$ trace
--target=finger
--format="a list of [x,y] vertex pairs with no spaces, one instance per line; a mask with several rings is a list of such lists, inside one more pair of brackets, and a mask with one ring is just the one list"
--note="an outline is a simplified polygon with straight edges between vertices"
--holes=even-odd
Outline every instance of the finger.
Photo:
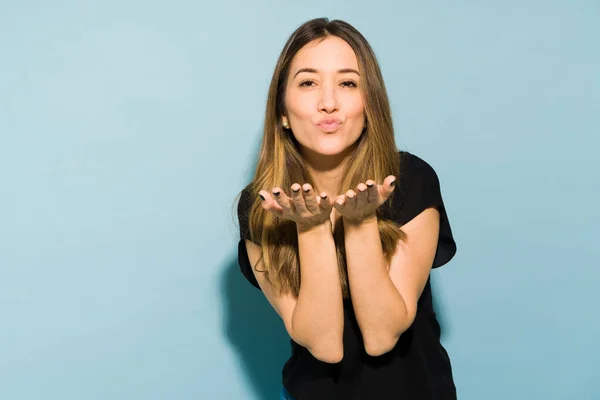
[[346,202],[345,209],[351,209],[351,210],[355,209],[356,205],[356,192],[355,192],[351,189],[346,192]]
[[289,215],[294,213],[294,208],[293,204],[291,200],[285,193],[285,192],[278,187],[277,187],[272,190],[273,199],[276,203],[282,210],[282,215]]
[[305,213],[308,212],[301,189],[302,189],[298,183],[294,183],[291,187],[292,192],[291,197],[293,205],[297,214]]
[[367,187],[367,193],[368,203],[372,204],[376,204],[378,199],[379,194],[378,193],[378,188],[374,181],[369,179],[366,183]]
[[306,207],[311,213],[316,215],[320,213],[319,206],[317,199],[314,193],[311,184],[305,183],[302,187],[303,196]]
[[361,183],[357,186],[356,207],[361,208],[362,208],[367,205],[368,205],[368,198],[367,185],[363,183]]
[[261,204],[263,208],[267,211],[272,213],[281,218],[283,210],[282,209],[268,192],[264,190],[259,191],[259,196],[261,200]]
[[344,209],[346,204],[346,199],[344,194],[343,194],[336,197],[334,202],[333,203],[333,207],[341,213]]
[[326,192],[321,192],[319,198],[319,204],[322,210],[327,211],[331,211],[332,207],[333,207],[333,203],[332,199],[328,196]]
[[381,201],[384,202],[387,200],[394,190],[395,188],[396,183],[396,179],[393,175],[389,175],[391,176],[386,177],[383,184],[379,186],[379,193],[381,197]]

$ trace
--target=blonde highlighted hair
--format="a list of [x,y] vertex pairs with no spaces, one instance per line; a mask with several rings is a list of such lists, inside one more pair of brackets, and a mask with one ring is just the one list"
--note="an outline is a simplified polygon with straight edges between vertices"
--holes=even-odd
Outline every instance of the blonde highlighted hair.
[[[261,245],[263,269],[252,266],[257,271],[264,274],[269,282],[283,293],[292,293],[297,298],[300,286],[300,271],[296,225],[293,221],[283,220],[264,210],[258,195],[259,190],[270,190],[275,187],[288,188],[294,183],[307,183],[316,186],[292,134],[283,129],[281,117],[287,115],[284,102],[286,86],[292,61],[296,53],[310,42],[333,36],[339,37],[350,45],[357,57],[361,82],[360,89],[365,107],[366,125],[346,164],[337,194],[344,192],[371,178],[380,184],[386,176],[393,175],[400,179],[400,158],[395,142],[391,113],[384,83],[374,52],[362,34],[349,24],[340,20],[329,21],[326,17],[308,21],[296,29],[286,43],[278,59],[269,88],[264,123],[264,130],[257,164],[253,180],[244,190],[248,191],[253,204],[248,212],[249,233],[252,241]],[[405,237],[399,226],[391,220],[384,218],[381,207],[391,207],[391,198],[377,210],[379,229],[384,255],[388,265],[399,241]],[[349,288],[346,268],[343,229],[335,229],[335,240],[343,298],[349,298]]]

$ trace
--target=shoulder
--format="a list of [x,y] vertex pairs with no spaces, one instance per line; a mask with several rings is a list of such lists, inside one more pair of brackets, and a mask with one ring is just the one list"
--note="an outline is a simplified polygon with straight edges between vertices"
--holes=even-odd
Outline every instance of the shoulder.
[[252,183],[248,183],[242,190],[238,195],[239,199],[237,207],[238,211],[238,216],[244,215],[248,214],[253,203],[252,200],[251,189]]
[[393,194],[393,198],[390,204],[392,208],[390,218],[395,220],[402,225],[409,221],[425,209],[429,207],[439,208],[444,205],[441,196],[440,184],[437,173],[429,163],[421,157],[408,151],[399,151],[400,163],[400,168],[398,180],[399,182]]
[[425,160],[419,156],[413,153],[406,151],[399,150],[398,153],[399,153],[401,169],[400,173],[410,178],[414,177],[416,175],[426,173],[435,173],[434,168]]
[[423,189],[424,187],[433,188],[439,187],[439,179],[437,173],[430,163],[421,157],[413,153],[406,151],[399,151],[400,163],[399,180],[400,184],[399,187],[401,194],[408,194],[411,190],[420,189],[414,187],[415,185]]
[[440,181],[434,168],[424,159],[414,154],[400,151],[401,160],[400,183],[394,193],[394,197],[392,201],[393,219],[402,226],[406,224],[428,208],[436,208],[440,215],[440,225],[438,246],[433,265],[434,269],[448,262],[456,252],[456,244],[454,240],[446,207],[443,199]]
[[250,236],[249,218],[251,209],[253,204],[252,192],[251,187],[253,185],[249,184],[245,186],[238,196],[239,198],[237,206],[237,211],[240,234],[240,239],[250,239],[251,235]]

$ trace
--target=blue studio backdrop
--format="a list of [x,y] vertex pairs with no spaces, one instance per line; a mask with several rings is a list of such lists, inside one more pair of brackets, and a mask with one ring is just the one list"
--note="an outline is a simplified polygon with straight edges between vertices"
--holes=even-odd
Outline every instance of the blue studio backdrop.
[[291,349],[282,324],[261,293],[244,280],[237,266],[236,195],[251,178],[262,131],[266,94],[275,62],[288,36],[304,21],[321,16],[349,21],[365,35],[377,53],[390,97],[398,146],[422,157],[436,169],[459,250],[455,259],[431,275],[436,302],[460,400],[600,399],[600,323],[598,317],[600,190],[598,151],[600,144],[600,4],[596,1],[331,1],[278,2],[233,0],[221,2],[110,0],[101,2],[62,0],[52,2],[1,0],[0,9],[0,400],[120,400],[277,399],[281,383],[281,368]]

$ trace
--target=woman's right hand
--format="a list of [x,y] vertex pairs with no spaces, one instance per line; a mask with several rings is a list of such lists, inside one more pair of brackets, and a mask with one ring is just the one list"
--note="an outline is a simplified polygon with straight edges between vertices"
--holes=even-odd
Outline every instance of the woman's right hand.
[[320,192],[320,196],[316,196],[311,185],[307,183],[302,186],[295,182],[291,187],[291,197],[288,197],[285,192],[278,187],[274,188],[271,194],[265,190],[259,191],[263,208],[277,216],[284,219],[296,222],[298,230],[305,231],[330,221],[330,216],[333,205],[333,199],[324,192]]

